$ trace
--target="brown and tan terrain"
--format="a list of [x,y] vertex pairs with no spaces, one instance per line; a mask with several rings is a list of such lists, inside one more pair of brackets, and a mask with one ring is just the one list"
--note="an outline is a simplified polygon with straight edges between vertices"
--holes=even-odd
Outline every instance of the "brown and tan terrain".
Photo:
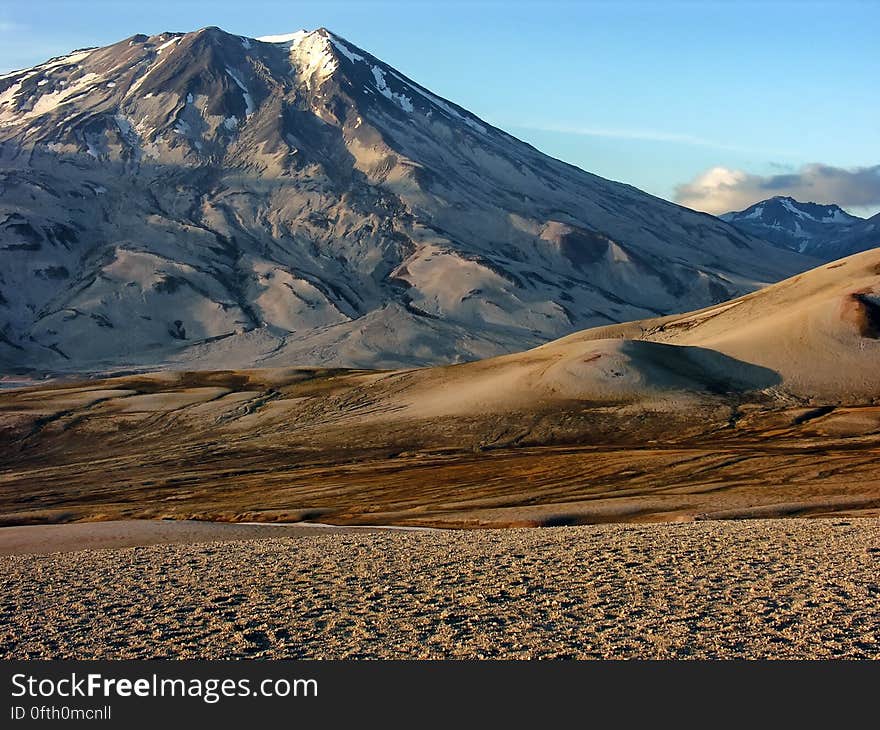
[[0,557],[0,657],[13,658],[535,658],[880,658],[880,639],[876,611],[880,588],[880,519],[839,519],[723,521],[652,525],[597,525],[544,529],[326,534],[299,537]]
[[684,521],[711,518],[880,513],[880,249],[816,269],[747,296],[693,313],[588,330],[520,354],[452,366],[392,371],[363,371],[302,368],[133,374],[0,392],[0,519],[4,525],[138,518],[462,527],[552,525],[618,521]]

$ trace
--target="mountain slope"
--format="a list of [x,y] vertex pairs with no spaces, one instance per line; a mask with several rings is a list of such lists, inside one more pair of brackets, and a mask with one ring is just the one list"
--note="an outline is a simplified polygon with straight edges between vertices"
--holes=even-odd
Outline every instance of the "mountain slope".
[[828,261],[836,260],[880,245],[880,220],[877,216],[867,220],[851,215],[836,205],[821,205],[813,203],[801,203],[788,196],[778,196],[757,203],[742,211],[724,214],[719,217],[743,231],[767,240],[783,248],[796,251]]
[[299,363],[380,367],[461,361],[522,349],[585,327],[690,309],[736,296],[810,266],[813,260],[778,249],[718,221],[552,159],[428,91],[361,49],[324,29],[255,41],[208,27],[195,33],[132,37],[105,48],[83,50],[0,78],[0,360],[7,369],[69,370],[180,364],[200,368]]

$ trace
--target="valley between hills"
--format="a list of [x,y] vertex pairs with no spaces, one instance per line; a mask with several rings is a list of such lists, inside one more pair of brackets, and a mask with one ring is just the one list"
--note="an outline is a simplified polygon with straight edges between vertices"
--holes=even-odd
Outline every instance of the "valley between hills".
[[385,371],[307,368],[139,373],[0,392],[3,470],[0,474],[0,518],[5,525],[124,519],[170,519],[470,528],[771,517],[880,514],[880,405],[878,391],[880,252],[868,251],[703,311],[584,331],[526,352],[453,366]]

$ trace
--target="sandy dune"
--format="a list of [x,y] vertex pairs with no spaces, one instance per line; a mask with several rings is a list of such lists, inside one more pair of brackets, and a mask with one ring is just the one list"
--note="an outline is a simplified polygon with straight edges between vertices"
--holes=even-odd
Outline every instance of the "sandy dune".
[[742,298],[693,313],[585,331],[523,353],[454,366],[400,371],[361,371],[294,367],[259,370],[149,373],[0,391],[0,525],[138,518],[478,527],[808,515],[877,514],[880,504],[880,248],[830,264]]
[[0,658],[248,658],[566,658],[880,658],[880,639],[876,611],[880,588],[880,521],[832,519],[643,525],[604,525],[548,529],[327,534],[305,537],[0,557],[4,588],[0,595]]
[[880,399],[880,276],[880,249],[873,249],[804,273],[741,298],[693,313],[585,331],[559,341],[560,346],[607,337],[633,337],[659,343],[706,348],[742,362],[771,370],[778,376],[780,389],[797,396],[834,402],[873,401]]

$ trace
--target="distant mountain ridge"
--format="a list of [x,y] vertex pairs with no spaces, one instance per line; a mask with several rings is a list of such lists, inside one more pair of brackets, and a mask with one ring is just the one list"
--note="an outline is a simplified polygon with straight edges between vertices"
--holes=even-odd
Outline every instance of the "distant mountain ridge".
[[851,255],[880,245],[880,214],[867,220],[848,213],[835,204],[802,203],[789,196],[777,196],[757,203],[742,211],[723,214],[718,217],[743,231],[762,238],[778,246],[829,261]]
[[815,260],[770,245],[720,221],[555,160],[426,89],[367,52],[325,29],[254,39],[207,27],[197,32],[136,35],[104,48],[82,50],[0,78],[0,363],[5,371],[158,367],[220,368],[300,364],[369,367],[394,367],[455,362],[521,350],[586,327],[690,310],[740,295],[815,265]]

